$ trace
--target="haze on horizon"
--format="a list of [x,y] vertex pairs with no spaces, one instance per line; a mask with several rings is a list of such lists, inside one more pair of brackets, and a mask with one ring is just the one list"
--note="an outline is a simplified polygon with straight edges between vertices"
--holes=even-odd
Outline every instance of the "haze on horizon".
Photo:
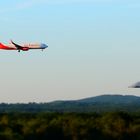
[[10,1],[6,0],[0,2],[0,20],[1,24],[0,35],[0,42],[6,43],[11,39],[17,43],[30,42],[42,42],[47,44],[49,48],[43,52],[39,51],[31,51],[18,53],[17,51],[8,51],[0,50],[0,66],[1,70],[0,75],[0,102],[46,102],[54,100],[64,100],[77,99],[104,94],[130,94],[139,96],[139,90],[127,88],[130,85],[140,80],[140,67],[139,63],[140,55],[140,43],[139,39],[140,33],[140,2],[137,0],[61,0],[22,0],[18,1],[14,0]]

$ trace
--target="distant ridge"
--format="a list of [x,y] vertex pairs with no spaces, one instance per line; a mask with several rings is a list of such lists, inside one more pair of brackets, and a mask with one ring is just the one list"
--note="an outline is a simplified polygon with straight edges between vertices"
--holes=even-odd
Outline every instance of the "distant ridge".
[[49,106],[53,108],[54,106],[54,108],[56,107],[59,111],[70,112],[68,111],[85,112],[91,112],[114,111],[126,111],[133,112],[140,111],[140,97],[131,95],[101,95],[99,96],[91,97],[78,100],[60,101],[56,101],[49,103]]
[[81,99],[76,101],[88,103],[111,103],[109,102],[113,103],[111,102],[116,103],[130,103],[140,101],[140,97],[132,95],[111,95],[107,94],[109,95],[103,95],[92,97]]
[[78,100],[60,101],[55,101],[48,103],[39,103],[19,104],[21,103],[15,104],[6,104],[4,103],[0,104],[0,112],[11,112],[15,111],[22,112],[100,112],[119,111],[136,112],[140,111],[140,97],[131,95],[103,95],[99,96],[91,97],[87,98]]

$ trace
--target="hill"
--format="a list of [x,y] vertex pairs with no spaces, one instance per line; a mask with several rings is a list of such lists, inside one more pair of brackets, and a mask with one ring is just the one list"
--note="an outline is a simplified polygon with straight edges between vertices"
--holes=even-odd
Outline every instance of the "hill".
[[15,111],[24,112],[103,112],[116,111],[120,111],[135,112],[140,111],[140,97],[127,95],[123,96],[124,95],[103,95],[99,96],[93,97],[77,100],[61,101],[55,101],[48,103],[38,103],[18,104],[6,104],[4,103],[0,104],[0,112],[11,112]]
[[126,96],[120,95],[103,95],[99,96],[93,97],[77,100],[73,101],[56,101],[49,104],[50,107],[52,107],[52,109],[56,107],[59,111],[74,111],[87,112],[91,112],[114,111],[131,111],[133,112],[140,111],[140,97],[135,96],[131,95],[124,95]]
[[126,104],[138,102],[140,101],[140,97],[135,96],[131,95],[102,95],[100,96],[92,97],[79,100],[77,100],[78,102],[89,103],[108,103],[119,104],[117,103],[121,104],[119,103]]

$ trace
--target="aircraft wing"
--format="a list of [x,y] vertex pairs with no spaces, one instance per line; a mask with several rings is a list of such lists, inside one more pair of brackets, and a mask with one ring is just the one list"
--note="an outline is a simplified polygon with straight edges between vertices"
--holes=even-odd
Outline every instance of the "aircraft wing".
[[11,40],[11,43],[18,49],[16,50],[20,50],[18,51],[22,50],[23,46],[19,45],[15,43]]

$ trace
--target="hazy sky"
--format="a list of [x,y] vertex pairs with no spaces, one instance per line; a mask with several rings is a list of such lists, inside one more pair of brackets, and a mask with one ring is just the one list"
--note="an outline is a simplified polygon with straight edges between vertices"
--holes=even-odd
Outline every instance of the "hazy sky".
[[45,43],[50,47],[43,52],[34,50],[26,52],[8,51],[1,50],[0,53],[0,102],[46,102],[56,100],[66,99],[66,100],[83,98],[93,96],[104,94],[133,94],[139,96],[140,90],[128,89],[127,87],[135,82],[140,81],[140,33],[140,4],[139,0],[11,0],[13,1],[5,0],[0,2],[0,41],[7,44],[11,38],[17,43],[36,42],[41,42]]

